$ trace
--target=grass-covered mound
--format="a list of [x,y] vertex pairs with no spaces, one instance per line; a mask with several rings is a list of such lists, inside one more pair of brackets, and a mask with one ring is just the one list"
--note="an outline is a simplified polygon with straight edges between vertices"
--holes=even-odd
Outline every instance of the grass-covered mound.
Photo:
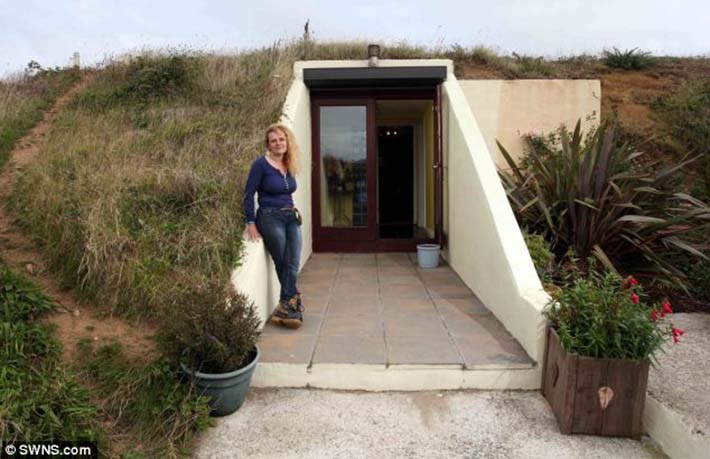
[[78,286],[98,302],[121,312],[148,315],[179,302],[184,286],[214,277],[225,278],[239,260],[243,227],[241,205],[244,176],[251,160],[259,153],[263,127],[277,120],[287,90],[293,57],[287,50],[269,49],[233,57],[174,55],[136,58],[126,63],[115,63],[100,71],[94,82],[58,116],[40,159],[22,174],[12,200],[23,222],[42,247],[48,259],[67,285]]
[[43,112],[52,106],[57,97],[78,81],[80,73],[77,69],[55,70],[42,70],[36,69],[32,72],[23,73],[5,80],[0,80],[0,168],[6,162],[9,153],[16,142],[41,120]]

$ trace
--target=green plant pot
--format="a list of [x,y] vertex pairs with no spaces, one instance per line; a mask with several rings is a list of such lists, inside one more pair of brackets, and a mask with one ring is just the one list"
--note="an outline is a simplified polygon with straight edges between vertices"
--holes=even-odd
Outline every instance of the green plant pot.
[[251,379],[260,356],[259,348],[255,346],[252,355],[253,359],[247,366],[229,373],[213,374],[190,370],[181,362],[181,367],[185,376],[194,383],[198,394],[209,397],[209,403],[212,416],[224,416],[233,413],[241,407],[247,394]]

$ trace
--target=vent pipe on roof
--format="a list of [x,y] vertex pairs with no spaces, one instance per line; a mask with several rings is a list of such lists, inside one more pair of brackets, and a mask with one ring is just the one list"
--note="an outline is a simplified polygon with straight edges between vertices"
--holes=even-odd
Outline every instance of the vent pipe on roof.
[[369,44],[368,47],[368,67],[378,67],[378,62],[380,51],[380,46],[376,44]]

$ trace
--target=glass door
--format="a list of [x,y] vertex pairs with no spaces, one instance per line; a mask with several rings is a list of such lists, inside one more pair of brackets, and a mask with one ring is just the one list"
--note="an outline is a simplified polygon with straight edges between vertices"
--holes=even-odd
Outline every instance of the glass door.
[[337,250],[339,243],[351,243],[355,241],[370,241],[376,238],[375,163],[373,126],[374,122],[374,104],[372,99],[319,99],[313,101],[313,118],[314,134],[313,138],[314,168],[313,174],[314,206],[314,230],[319,240],[328,241],[333,250]]

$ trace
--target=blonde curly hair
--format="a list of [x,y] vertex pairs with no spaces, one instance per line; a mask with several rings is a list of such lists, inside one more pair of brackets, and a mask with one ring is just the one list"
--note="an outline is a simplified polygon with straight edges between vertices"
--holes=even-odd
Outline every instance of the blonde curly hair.
[[297,162],[300,155],[300,151],[296,142],[294,133],[286,125],[279,123],[275,123],[267,127],[264,136],[264,145],[268,148],[269,139],[268,137],[270,133],[278,131],[282,132],[286,136],[287,142],[287,150],[284,156],[283,161],[286,168],[291,175],[295,176],[298,170]]

